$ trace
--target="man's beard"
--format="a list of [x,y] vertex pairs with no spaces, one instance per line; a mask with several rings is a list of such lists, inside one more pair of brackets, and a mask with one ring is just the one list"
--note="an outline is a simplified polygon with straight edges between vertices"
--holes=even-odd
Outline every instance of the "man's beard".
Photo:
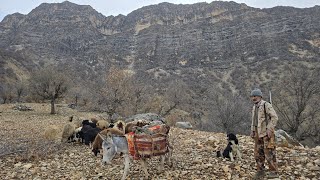
[[253,100],[254,104],[258,104],[261,100],[260,100],[256,99],[258,100]]

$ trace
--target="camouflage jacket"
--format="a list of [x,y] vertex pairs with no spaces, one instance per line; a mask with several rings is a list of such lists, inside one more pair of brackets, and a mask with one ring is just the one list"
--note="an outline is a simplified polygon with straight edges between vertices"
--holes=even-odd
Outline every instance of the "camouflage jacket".
[[[263,100],[261,100],[258,105],[259,106],[258,115],[258,120],[257,129],[259,137],[263,137],[267,135],[266,130],[269,129],[273,131],[274,131],[277,121],[278,121],[278,117],[274,109],[271,104]],[[255,132],[255,128],[253,124],[254,122],[255,105],[253,105],[252,112],[252,119],[251,130]],[[264,105],[265,103],[266,112],[268,120],[269,119],[267,123],[265,116]]]

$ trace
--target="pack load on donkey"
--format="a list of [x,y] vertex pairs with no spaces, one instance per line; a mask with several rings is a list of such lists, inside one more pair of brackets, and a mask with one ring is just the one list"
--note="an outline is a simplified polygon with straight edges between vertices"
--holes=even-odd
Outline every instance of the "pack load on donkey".
[[171,168],[172,164],[170,159],[171,154],[171,150],[172,148],[169,144],[169,140],[168,135],[170,127],[164,124],[136,126],[138,124],[131,124],[132,129],[128,128],[130,124],[127,124],[125,129],[130,129],[126,135],[124,136],[115,135],[111,134],[105,135],[99,133],[98,135],[102,138],[103,142],[102,141],[103,157],[102,162],[105,163],[110,164],[112,159],[114,158],[117,153],[123,153],[124,161],[124,165],[125,165],[122,177],[122,180],[125,180],[127,175],[129,171],[130,161],[130,156],[137,160],[141,161],[142,169],[144,170],[146,179],[148,179],[149,174],[147,170],[146,163],[147,159],[153,156],[160,156],[160,160],[159,171],[163,171],[165,160]]
[[138,128],[133,132],[126,134],[128,142],[129,152],[130,154],[134,159],[147,158],[154,156],[164,155],[164,154],[168,153],[169,149],[168,135],[170,127],[168,125],[162,124],[160,125],[150,126],[146,126],[139,128]]

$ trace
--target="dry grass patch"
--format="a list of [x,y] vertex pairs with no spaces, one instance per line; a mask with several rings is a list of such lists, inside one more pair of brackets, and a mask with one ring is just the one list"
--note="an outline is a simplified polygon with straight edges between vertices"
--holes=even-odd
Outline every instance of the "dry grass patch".
[[0,122],[1,126],[0,137],[0,158],[4,157],[13,156],[15,157],[16,161],[32,161],[37,159],[41,159],[53,153],[56,153],[64,149],[59,138],[55,140],[49,140],[44,138],[44,134],[45,130],[48,126],[55,125],[62,131],[64,125],[68,120],[71,115],[76,115],[80,117],[89,117],[94,115],[84,112],[78,112],[75,110],[69,108],[64,104],[57,105],[57,114],[53,115],[50,114],[50,105],[48,104],[27,103],[22,105],[24,105],[32,108],[32,111],[22,111],[14,110],[15,104],[4,104],[0,105]]

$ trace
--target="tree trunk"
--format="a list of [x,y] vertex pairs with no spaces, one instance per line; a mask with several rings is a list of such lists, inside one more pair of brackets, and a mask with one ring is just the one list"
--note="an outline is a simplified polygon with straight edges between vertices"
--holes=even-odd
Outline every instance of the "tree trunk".
[[78,100],[78,96],[76,94],[75,99],[75,106],[77,107]]
[[51,113],[49,114],[55,114],[55,108],[54,103],[55,105],[55,99],[51,99]]

